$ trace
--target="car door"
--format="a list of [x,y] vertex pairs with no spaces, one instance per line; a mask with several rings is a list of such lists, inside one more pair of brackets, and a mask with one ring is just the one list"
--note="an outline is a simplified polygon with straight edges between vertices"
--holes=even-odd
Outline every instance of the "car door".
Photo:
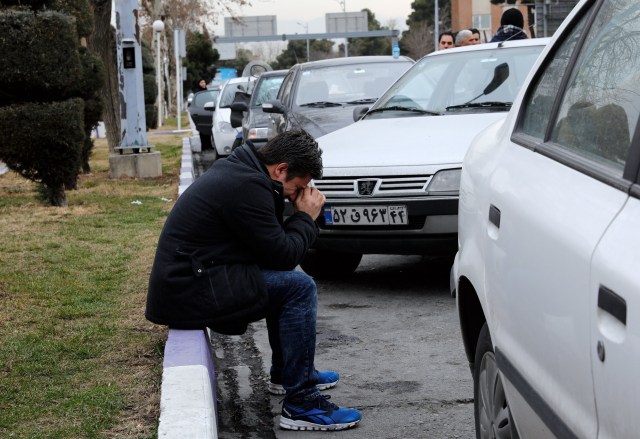
[[[596,249],[591,262],[592,269],[589,288],[591,308],[591,342],[590,347],[600,438],[605,439],[638,437],[640,430],[640,419],[637,415],[640,402],[640,376],[637,371],[640,360],[640,187],[638,183],[638,168],[640,160],[640,134],[637,129],[640,112],[640,83],[637,73],[640,67],[640,3],[630,0],[605,3],[599,13],[606,22],[601,33],[603,39],[609,36],[625,43],[622,47],[594,44],[588,48],[599,57],[602,65],[608,65],[610,73],[598,80],[589,81],[615,97],[614,107],[600,107],[614,109],[605,114],[607,127],[598,129],[605,158],[617,162],[629,141],[631,145],[625,161],[620,186],[629,195],[621,210],[607,228]],[[578,76],[592,77],[593,67],[580,70]]]
[[636,438],[640,429],[640,421],[637,408],[640,404],[640,378],[637,371],[640,360],[640,260],[640,190],[636,184],[631,196],[600,242],[593,257],[590,287],[592,308],[592,339],[591,348],[595,389],[599,426],[599,439]]
[[490,318],[498,365],[508,383],[507,393],[519,429],[524,437],[541,437],[531,434],[538,426],[520,413],[531,409],[551,433],[558,437],[595,438],[599,432],[597,422],[600,406],[595,404],[592,359],[595,353],[591,337],[592,319],[594,307],[590,281],[592,257],[606,229],[627,203],[629,183],[622,176],[637,115],[635,103],[621,105],[620,98],[632,83],[616,83],[616,79],[633,78],[634,65],[619,66],[620,53],[613,47],[620,39],[618,26],[610,26],[611,17],[631,12],[635,1],[592,1],[576,19],[576,25],[566,29],[562,44],[555,46],[547,63],[543,65],[527,90],[512,139],[490,181],[492,198],[489,206],[492,222],[489,232],[492,244],[487,247],[487,255],[494,265],[487,273],[487,287],[492,293]]
[[278,93],[277,99],[284,107],[286,109],[284,114],[274,113],[270,113],[272,131],[273,135],[277,135],[287,130],[287,118],[289,117],[289,113],[291,109],[292,90],[297,76],[298,68],[292,67],[291,69],[285,78]]

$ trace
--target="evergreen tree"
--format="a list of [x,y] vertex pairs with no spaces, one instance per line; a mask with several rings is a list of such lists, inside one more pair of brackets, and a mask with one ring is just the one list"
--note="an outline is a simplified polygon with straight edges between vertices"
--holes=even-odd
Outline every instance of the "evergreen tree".
[[[391,43],[390,38],[374,37],[368,37],[366,38],[353,38],[349,39],[349,56],[378,55],[391,55]],[[387,27],[382,27],[372,11],[366,8],[361,11],[366,12],[368,16],[368,30],[370,31],[388,29]],[[341,53],[344,53],[344,49],[343,45],[340,45],[340,49]]]
[[[187,48],[186,46],[187,55],[183,64],[187,69],[187,74],[186,83],[195,86],[200,79],[204,79],[209,83],[214,76],[216,67],[215,65],[219,58],[219,53],[213,47],[211,40],[205,28],[205,32],[189,32],[187,35]],[[190,91],[185,86],[185,92]]]
[[[281,54],[277,56],[275,61],[272,65],[274,69],[288,69],[295,64],[307,61],[307,40],[290,40],[286,48]],[[312,39],[309,42],[310,60],[315,60],[331,58],[336,55],[333,51],[334,43],[330,40],[324,39],[320,40]]]
[[0,68],[0,158],[14,171],[38,183],[44,200],[51,205],[66,206],[65,189],[75,189],[80,168],[88,169],[88,160],[93,143],[88,135],[97,122],[102,108],[96,94],[103,78],[102,64],[96,56],[80,44],[93,29],[88,0],[44,0],[22,1],[3,1],[0,7],[0,48],[3,58]]

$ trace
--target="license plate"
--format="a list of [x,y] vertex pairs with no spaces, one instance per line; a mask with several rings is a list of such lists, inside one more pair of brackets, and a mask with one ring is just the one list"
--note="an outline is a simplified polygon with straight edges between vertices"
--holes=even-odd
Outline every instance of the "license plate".
[[404,225],[408,224],[407,211],[406,205],[365,206],[324,206],[324,214],[325,224],[338,226],[341,225],[393,225]]

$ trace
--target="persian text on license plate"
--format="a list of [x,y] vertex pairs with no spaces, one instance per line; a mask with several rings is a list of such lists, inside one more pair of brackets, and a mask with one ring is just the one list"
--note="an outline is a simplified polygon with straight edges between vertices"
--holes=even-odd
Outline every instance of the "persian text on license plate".
[[407,210],[406,205],[366,206],[331,206],[325,205],[324,210],[324,214],[325,224],[330,225],[404,225],[408,224]]

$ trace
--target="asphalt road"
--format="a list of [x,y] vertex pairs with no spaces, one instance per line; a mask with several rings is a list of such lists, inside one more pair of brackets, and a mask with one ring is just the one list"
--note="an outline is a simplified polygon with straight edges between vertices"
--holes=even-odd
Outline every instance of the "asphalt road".
[[[450,297],[448,290],[448,267],[445,263],[416,257],[371,255],[366,257],[352,278],[344,281],[317,281],[319,295],[316,368],[337,370],[342,378],[337,386],[327,392],[335,403],[360,409],[364,418],[356,428],[340,433],[351,438],[474,438],[472,381],[460,338],[454,299]],[[325,437],[327,432],[295,432],[278,429],[281,397],[271,396],[265,391],[270,355],[265,323],[257,321],[243,337],[216,336],[216,366],[219,379],[220,438],[281,438],[304,437],[309,439]]]
[[[243,336],[231,337],[214,334],[213,339],[218,390],[217,403],[220,439],[325,438],[327,434],[359,439],[475,438],[472,379],[461,342],[455,301],[448,292],[450,261],[433,260],[416,256],[369,255],[364,257],[357,271],[348,280],[334,281],[317,280],[319,299],[317,329],[316,368],[337,370],[342,376],[336,388],[326,391],[338,405],[359,408],[364,418],[357,427],[343,432],[300,432],[281,430],[278,426],[281,398],[267,393],[268,369],[270,365],[270,350],[264,321],[254,323]],[[206,152],[193,157],[200,172],[207,169],[210,164]]]

